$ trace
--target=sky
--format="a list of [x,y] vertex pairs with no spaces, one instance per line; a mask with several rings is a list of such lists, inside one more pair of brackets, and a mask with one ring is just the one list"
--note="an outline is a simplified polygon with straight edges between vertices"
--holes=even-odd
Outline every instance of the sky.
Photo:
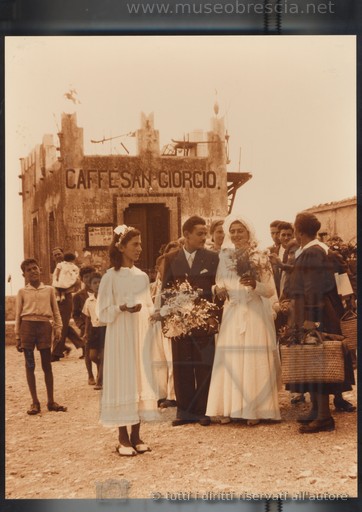
[[[140,128],[140,112],[154,113],[155,128],[159,130],[161,146],[196,129],[209,130],[215,99],[219,105],[219,116],[224,116],[229,135],[230,157],[229,171],[250,172],[254,177],[237,192],[233,213],[238,212],[252,222],[262,247],[270,244],[269,223],[275,219],[293,221],[297,212],[315,205],[348,198],[356,195],[356,38],[351,36],[101,36],[25,37],[6,37],[5,45],[6,276],[12,274],[12,282],[6,284],[6,294],[16,293],[23,283],[19,266],[23,258],[22,227],[22,207],[19,182],[20,166],[19,158],[26,157],[46,133],[54,134],[56,144],[62,112],[77,112],[78,125],[84,128],[84,154],[125,154],[119,142],[123,142],[129,150],[133,150],[134,140],[126,137],[101,145],[89,141],[126,134]],[[63,96],[69,89],[75,89],[80,103],[75,105]]]

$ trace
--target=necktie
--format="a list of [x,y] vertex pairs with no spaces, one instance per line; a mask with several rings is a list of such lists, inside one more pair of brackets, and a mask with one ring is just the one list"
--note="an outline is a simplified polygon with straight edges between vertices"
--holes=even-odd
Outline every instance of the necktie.
[[193,263],[194,258],[194,254],[189,254],[188,259],[187,259],[189,267],[191,268]]

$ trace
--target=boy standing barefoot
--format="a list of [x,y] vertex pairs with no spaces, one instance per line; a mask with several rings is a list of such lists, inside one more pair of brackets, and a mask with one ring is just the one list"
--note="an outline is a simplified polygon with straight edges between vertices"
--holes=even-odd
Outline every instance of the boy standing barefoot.
[[95,390],[101,390],[103,382],[103,363],[106,326],[100,323],[97,314],[96,307],[98,291],[102,275],[97,272],[91,274],[89,281],[91,289],[93,292],[87,299],[84,305],[83,313],[86,317],[86,323],[85,334],[86,344],[89,348],[89,354],[91,361],[95,363],[97,367],[97,377]]
[[53,287],[44,285],[40,280],[40,269],[36,259],[27,259],[22,262],[21,267],[27,285],[18,292],[16,303],[16,312],[15,333],[18,351],[24,353],[27,382],[32,399],[32,404],[27,412],[30,416],[40,413],[40,405],[36,389],[34,350],[36,346],[40,353],[48,400],[47,407],[49,411],[66,411],[66,407],[61,406],[54,401],[53,388],[53,376],[51,364],[51,347],[52,327],[51,320],[54,320],[55,340],[59,340],[62,328],[62,323]]
[[[79,272],[79,276],[85,287],[73,295],[73,308],[72,315],[76,325],[80,331],[80,337],[84,339],[86,324],[86,317],[82,312],[85,303],[89,296],[93,294],[93,291],[90,286],[90,278],[95,271],[96,273],[96,268],[92,266],[89,265],[81,267]],[[89,355],[90,350],[87,341],[83,348],[83,354],[80,358],[84,358],[86,368],[88,375],[88,385],[97,385],[93,373],[92,366],[92,362]]]

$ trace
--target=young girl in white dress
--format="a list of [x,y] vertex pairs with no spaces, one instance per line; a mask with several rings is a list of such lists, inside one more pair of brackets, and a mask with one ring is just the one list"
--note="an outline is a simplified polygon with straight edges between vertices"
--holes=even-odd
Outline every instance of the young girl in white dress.
[[[222,321],[217,339],[206,416],[222,416],[221,422],[226,423],[232,418],[247,420],[248,425],[255,425],[262,419],[281,420],[278,399],[278,390],[280,386],[280,366],[276,343],[276,337],[271,302],[276,293],[272,272],[267,256],[256,250],[256,242],[251,226],[238,217],[229,216],[224,222],[225,240],[219,254],[220,260],[216,278],[216,293],[220,299],[225,300]],[[237,259],[241,254],[245,255],[246,266],[255,270],[243,273],[237,265]]]
[[[103,391],[101,401],[100,422],[107,427],[118,427],[119,444],[116,449],[120,456],[133,456],[150,450],[149,446],[140,439],[140,419],[151,420],[157,419],[157,399],[154,382],[152,364],[152,338],[149,334],[150,323],[149,319],[153,309],[148,275],[133,265],[141,254],[141,239],[139,230],[123,225],[115,228],[115,237],[110,248],[110,260],[113,265],[102,278],[99,290],[97,307],[99,320],[107,325],[105,341],[103,377]],[[126,428],[130,427],[130,434]]]

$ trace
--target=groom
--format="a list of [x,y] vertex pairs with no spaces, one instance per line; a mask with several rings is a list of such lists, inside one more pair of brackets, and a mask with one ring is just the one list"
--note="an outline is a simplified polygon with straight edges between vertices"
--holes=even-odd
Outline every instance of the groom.
[[[214,340],[214,333],[217,332],[218,321],[215,315],[208,318],[206,328],[195,329],[190,333],[179,338],[172,339],[172,350],[175,392],[177,404],[177,417],[171,425],[176,426],[197,422],[201,425],[206,426],[210,424],[210,418],[205,416],[209,388],[215,349]],[[219,259],[217,253],[204,249],[207,235],[206,221],[202,218],[197,216],[191,216],[183,225],[182,229],[185,242],[184,247],[171,252],[165,255],[162,288],[166,288],[186,280],[194,287],[202,290],[201,296],[212,303],[212,287],[215,283],[215,277]]]

